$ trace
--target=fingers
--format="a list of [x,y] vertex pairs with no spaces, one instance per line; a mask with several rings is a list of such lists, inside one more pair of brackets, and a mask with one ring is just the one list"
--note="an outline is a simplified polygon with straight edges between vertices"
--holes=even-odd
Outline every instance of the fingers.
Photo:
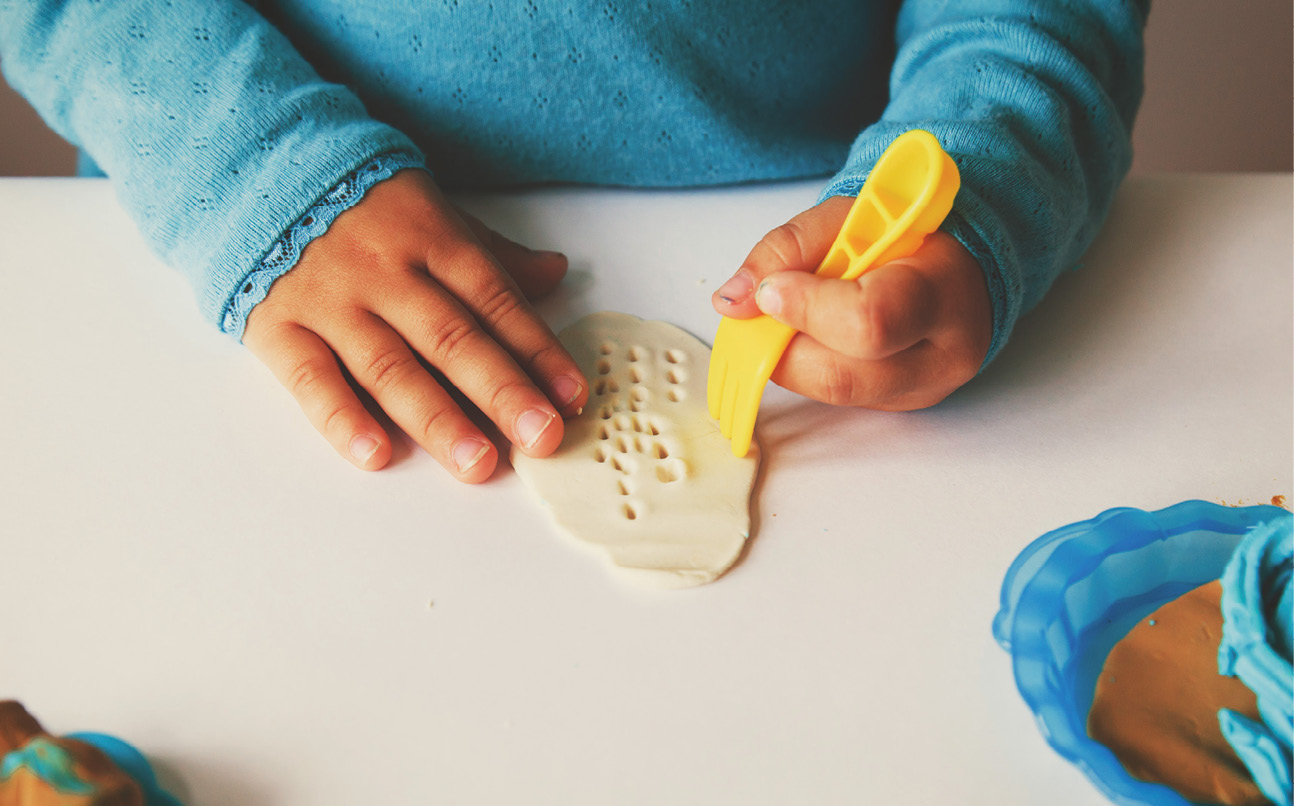
[[850,197],[834,197],[799,214],[786,223],[770,231],[752,250],[736,273],[713,294],[712,303],[719,314],[736,318],[748,318],[760,314],[754,300],[754,292],[763,279],[774,273],[788,271],[813,272],[821,262],[838,233],[854,199]]
[[941,360],[939,350],[927,341],[883,359],[861,359],[843,355],[802,333],[794,338],[771,377],[772,381],[791,391],[828,404],[891,411],[905,411],[928,407],[939,402],[957,386],[933,388],[927,381],[939,375],[937,368]]
[[415,351],[440,372],[490,418],[511,441],[529,455],[546,456],[560,444],[564,429],[559,412],[505,350],[464,307],[429,278],[424,277],[420,288],[399,303],[383,308],[383,318]]
[[317,335],[298,325],[284,325],[268,333],[249,330],[244,342],[291,393],[316,429],[325,437],[338,453],[361,469],[376,470],[384,466],[391,457],[391,444],[388,436],[369,413],[345,379],[333,353]]
[[524,296],[530,300],[536,300],[552,292],[564,277],[568,267],[568,261],[565,255],[559,252],[544,250],[533,250],[499,234],[468,213],[459,209],[459,214],[475,236],[494,256],[502,267],[512,278]]
[[800,272],[783,272],[771,275],[758,286],[755,297],[759,310],[796,329],[807,333],[820,343],[848,357],[867,359],[880,359],[915,345],[927,336],[936,323],[938,296],[930,280],[901,261],[895,261],[865,274],[857,280],[830,279]]
[[791,342],[771,380],[803,395],[829,403],[887,410],[908,410],[933,406],[976,375],[983,363],[992,335],[992,309],[983,272],[973,257],[955,238],[943,233],[933,233],[915,254],[876,268],[854,281],[831,280],[793,271],[770,275],[757,291],[758,306],[765,312],[801,332]]
[[452,474],[464,482],[479,482],[488,478],[497,463],[497,450],[423,367],[404,340],[376,316],[365,312],[332,347],[359,384],[368,391],[391,419]]
[[[442,289],[469,310],[485,332],[506,351],[563,416],[571,416],[588,401],[588,382],[571,357],[543,320],[528,304],[517,286],[476,243],[465,241],[454,245],[442,245],[437,254],[428,258],[428,271],[432,280],[431,289]],[[425,356],[442,370],[450,372],[431,356]]]

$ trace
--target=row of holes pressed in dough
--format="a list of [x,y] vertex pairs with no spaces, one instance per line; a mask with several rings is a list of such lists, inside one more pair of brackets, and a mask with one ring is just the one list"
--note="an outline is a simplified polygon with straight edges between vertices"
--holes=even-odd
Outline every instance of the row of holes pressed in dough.
[[[670,367],[665,373],[665,380],[672,384],[683,383],[687,378],[687,373],[677,367]],[[629,371],[629,381],[636,383],[642,383],[647,374],[636,366],[630,366]],[[598,370],[599,375],[611,375],[611,363],[604,358],[593,368]],[[593,385],[593,391],[599,395],[598,384],[602,382],[604,387],[617,382],[613,379],[605,383],[600,378]],[[618,389],[611,389],[612,393]]]
[[[619,386],[616,380],[612,378],[599,378],[594,381],[593,391],[596,395],[606,392],[619,392]],[[674,386],[681,383],[688,377],[682,369],[672,368],[667,371],[665,376],[668,383]],[[630,367],[629,374],[630,381],[635,384],[642,383],[646,375],[637,367]],[[606,376],[611,372],[611,364],[604,360],[595,365],[599,375]]]
[[[619,437],[616,451],[606,444],[600,445],[595,451],[594,459],[600,464],[609,462],[614,469],[625,474],[631,474],[637,471],[637,461],[630,456],[629,445],[625,438]],[[656,476],[663,482],[671,482],[682,478],[682,460],[675,459],[669,462],[663,462],[670,457],[668,451],[662,443],[653,443],[653,457],[663,463],[656,465]],[[636,444],[636,452],[641,455],[643,453]]]
[[[635,387],[631,393],[628,407],[631,412],[638,412],[645,406],[650,393],[642,387]],[[622,410],[620,402],[617,398],[612,398],[611,405],[604,405],[599,408],[599,415],[601,419],[608,419],[616,412]],[[672,387],[667,394],[667,399],[672,402],[679,402],[686,396],[684,390]],[[618,391],[618,387],[611,390],[613,392]],[[599,396],[601,393],[594,392]]]
[[[631,445],[634,453],[646,453],[642,439],[638,436],[628,437],[624,435],[619,435],[614,439],[615,450],[620,453],[625,454],[629,453]],[[611,452],[609,447],[611,435],[606,427],[602,426],[599,430],[599,439],[609,443],[597,447],[595,459],[602,463],[609,457]],[[661,442],[653,440],[650,444],[650,452],[656,459],[665,459],[669,457],[668,448]]]
[[[680,364],[686,362],[687,356],[685,352],[675,349],[666,349],[663,355],[666,362],[672,364]],[[647,357],[649,352],[646,348],[639,346],[633,346],[628,350],[627,357],[630,362],[637,362]],[[599,353],[605,356],[614,353],[618,346],[613,342],[605,341],[599,347]]]

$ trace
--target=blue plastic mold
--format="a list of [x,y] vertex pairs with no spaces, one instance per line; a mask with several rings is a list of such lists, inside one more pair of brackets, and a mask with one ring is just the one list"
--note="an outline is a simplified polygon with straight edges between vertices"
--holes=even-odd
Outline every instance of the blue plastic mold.
[[1192,806],[1191,802],[1166,786],[1133,779],[1110,750],[1087,736],[1086,723],[1099,673],[1110,650],[1138,621],[1163,604],[1196,587],[1221,577],[1230,557],[1248,530],[1256,524],[1290,514],[1274,505],[1233,508],[1202,501],[1189,501],[1155,512],[1120,507],[1049,533],[1031,543],[1010,566],[1002,587],[1000,609],[992,624],[995,638],[1012,656],[1014,675],[1020,693],[1034,713],[1042,735],[1059,754],[1079,768],[1117,806]]
[[120,769],[137,782],[144,797],[144,806],[182,806],[180,801],[162,789],[157,781],[153,768],[142,753],[133,746],[122,740],[106,734],[89,732],[67,734],[67,738],[75,739],[94,746],[103,752]]

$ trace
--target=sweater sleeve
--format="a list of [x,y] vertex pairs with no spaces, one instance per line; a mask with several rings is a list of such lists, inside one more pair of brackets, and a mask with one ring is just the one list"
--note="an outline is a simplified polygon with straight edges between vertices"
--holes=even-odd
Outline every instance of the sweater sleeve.
[[1144,27],[1149,0],[906,0],[900,10],[897,28],[897,54],[891,74],[889,102],[880,121],[864,130],[853,144],[846,165],[830,182],[820,198],[856,194],[879,155],[898,134],[917,127],[932,132],[959,166],[963,184],[944,228],[968,248],[985,272],[993,309],[994,331],[985,366],[1004,346],[1021,312],[1037,304],[1061,270],[1073,266],[1094,237],[1131,162],[1130,132],[1142,92]]
[[346,88],[323,81],[280,32],[239,0],[150,0],[120,3],[91,0],[0,0],[0,63],[8,80],[61,136],[82,147],[112,179],[120,199],[152,248],[193,282],[204,317],[240,338],[246,312],[293,263],[283,259],[357,198],[378,177],[422,162],[422,155],[405,135],[369,117],[358,99]]

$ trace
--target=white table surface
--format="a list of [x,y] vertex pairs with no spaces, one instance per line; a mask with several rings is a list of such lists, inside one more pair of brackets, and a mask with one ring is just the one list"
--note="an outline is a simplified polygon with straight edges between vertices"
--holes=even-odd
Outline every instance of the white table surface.
[[[1137,177],[1126,183],[1097,246],[1021,324],[1000,360],[954,397],[928,412],[896,414],[838,410],[771,390],[759,424],[766,457],[757,491],[754,536],[743,562],[713,585],[673,593],[631,590],[555,532],[509,468],[479,488],[454,484],[426,454],[405,447],[388,470],[366,475],[338,459],[253,356],[200,320],[186,283],[151,255],[101,180],[0,180],[0,695],[21,699],[52,731],[101,730],[130,740],[155,760],[163,780],[189,804],[890,804],[1095,805],[1103,798],[1044,743],[989,632],[1004,571],[1020,549],[1043,532],[1116,506],[1159,508],[1190,498],[1254,504],[1294,492],[1291,180],[1289,174]],[[528,244],[567,250],[574,268],[563,289],[540,308],[555,327],[604,308],[669,320],[709,340],[717,321],[707,298],[763,232],[814,202],[816,183],[690,192],[555,190],[463,199],[479,216]]]

